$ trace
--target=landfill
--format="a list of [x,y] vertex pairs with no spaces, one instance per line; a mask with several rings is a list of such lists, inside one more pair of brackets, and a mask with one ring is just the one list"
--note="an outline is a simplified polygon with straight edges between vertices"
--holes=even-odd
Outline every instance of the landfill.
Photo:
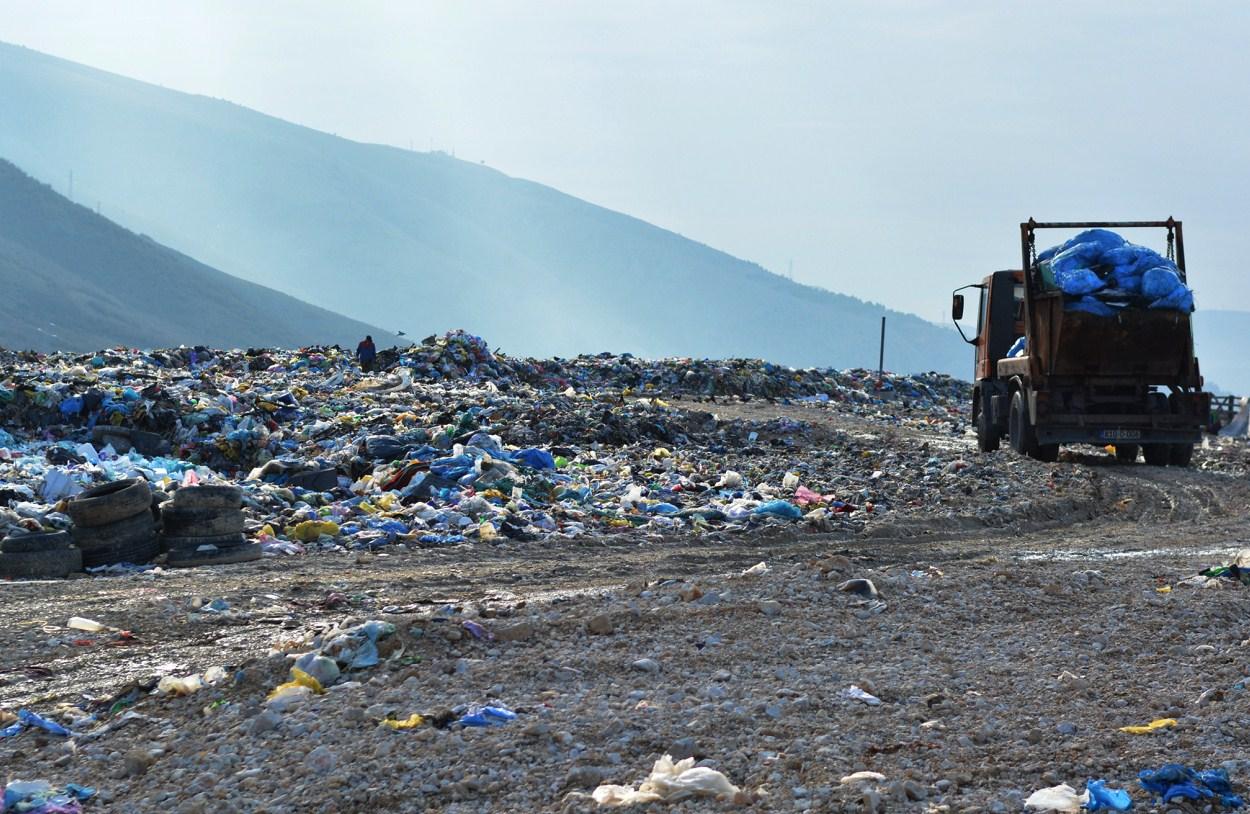
[[168,503],[210,485],[240,489],[245,539],[265,552],[255,561],[173,568],[165,554],[52,579],[0,581],[0,771],[9,810],[210,812],[399,811],[896,811],[1010,814],[1040,800],[1101,810],[1167,811],[1193,802],[1227,811],[1247,795],[1250,667],[1243,621],[1250,606],[1250,454],[1241,438],[1208,438],[1187,470],[1118,463],[1111,448],[1071,448],[1055,464],[977,450],[965,384],[946,377],[790,369],[757,361],[647,360],[605,355],[566,360],[514,360],[456,332],[403,350],[380,350],[369,374],[346,351],[109,351],[84,356],[3,354],[0,519],[10,540],[73,529],[71,497],[96,486],[139,478]]
[[[966,385],[945,375],[877,377],[868,371],[796,370],[757,361],[640,360],[627,356],[585,356],[572,360],[517,360],[493,353],[481,339],[458,331],[411,348],[379,353],[376,376],[360,371],[351,355],[330,347],[293,352],[109,351],[87,356],[5,354],[0,360],[0,468],[10,509],[0,515],[0,528],[11,533],[66,528],[65,501],[100,483],[142,477],[165,498],[181,487],[228,480],[244,488],[248,535],[267,555],[299,554],[311,549],[368,550],[397,544],[422,547],[573,538],[588,534],[744,532],[774,525],[861,529],[872,519],[924,510],[914,483],[899,477],[905,467],[924,466],[929,482],[946,472],[950,462],[924,454],[901,457],[867,440],[844,435],[827,449],[813,419],[837,408],[887,427],[920,426],[960,434]],[[799,417],[749,418],[718,414],[718,405],[754,400],[800,405]]]

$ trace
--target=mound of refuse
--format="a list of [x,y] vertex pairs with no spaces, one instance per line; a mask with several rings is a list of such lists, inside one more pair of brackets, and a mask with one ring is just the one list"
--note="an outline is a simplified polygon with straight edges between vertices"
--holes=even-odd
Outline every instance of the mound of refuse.
[[1066,298],[1065,309],[1089,313],[1099,316],[1113,316],[1125,308],[1135,307],[1191,313],[1195,308],[1193,292],[1185,283],[1175,262],[1150,248],[1130,243],[1115,232],[1092,228],[1038,254],[1037,260],[1046,288],[1062,291]]
[[[86,354],[0,353],[0,538],[15,538],[7,555],[13,575],[58,576],[85,567],[90,571],[167,556],[169,565],[212,565],[317,549],[368,549],[396,544],[430,547],[627,533],[735,532],[796,523],[817,530],[861,530],[870,519],[918,506],[919,485],[883,474],[895,466],[938,479],[949,463],[918,447],[900,456],[870,436],[832,435],[801,416],[857,415],[887,427],[910,426],[956,435],[964,432],[967,385],[942,374],[903,376],[858,370],[794,369],[758,360],[641,359],[626,355],[586,355],[571,359],[518,359],[492,350],[482,338],[457,330],[402,349],[380,352],[370,372],[340,347],[221,351],[203,347],[148,351],[121,348]],[[721,413],[721,405],[791,405],[791,412]],[[93,499],[120,504],[91,522],[74,520]],[[205,483],[230,499],[218,505],[203,495],[192,506],[189,489]],[[63,552],[29,554],[38,537],[65,543]],[[112,493],[136,483],[134,502]]]

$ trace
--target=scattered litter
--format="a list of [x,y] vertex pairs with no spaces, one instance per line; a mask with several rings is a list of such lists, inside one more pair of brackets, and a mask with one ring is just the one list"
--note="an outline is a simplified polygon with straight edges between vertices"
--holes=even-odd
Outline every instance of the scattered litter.
[[674,763],[671,756],[667,754],[655,762],[650,776],[637,787],[607,784],[598,786],[592,793],[592,799],[602,807],[618,807],[655,802],[676,802],[697,797],[710,797],[722,800],[731,799],[736,800],[743,793],[720,772],[706,767],[696,767],[694,758],[687,758]]
[[486,727],[502,725],[517,718],[517,713],[500,705],[481,706],[477,705],[460,706],[452,711],[459,716],[458,723],[466,727]]
[[880,699],[864,690],[857,685],[853,685],[840,692],[840,696],[844,698],[861,702],[870,706],[877,706],[882,703]]
[[424,717],[417,713],[414,713],[405,719],[385,719],[379,722],[381,726],[395,730],[404,730],[416,728],[420,726],[424,723]]
[[1158,730],[1173,727],[1177,725],[1177,720],[1172,718],[1164,718],[1162,719],[1156,719],[1145,725],[1136,725],[1121,727],[1119,731],[1131,734],[1148,734]]
[[1200,771],[1178,764],[1166,764],[1156,770],[1144,770],[1139,773],[1139,781],[1143,788],[1159,797],[1165,804],[1174,800],[1215,801],[1225,808],[1240,808],[1244,801],[1240,796],[1233,793],[1227,773],[1224,769]]

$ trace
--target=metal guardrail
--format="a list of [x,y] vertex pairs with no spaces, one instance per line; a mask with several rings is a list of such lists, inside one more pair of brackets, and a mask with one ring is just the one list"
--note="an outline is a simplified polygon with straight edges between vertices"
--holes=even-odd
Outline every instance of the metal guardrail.
[[1222,426],[1231,421],[1239,413],[1242,396],[1215,396],[1211,397],[1211,412],[1213,420]]

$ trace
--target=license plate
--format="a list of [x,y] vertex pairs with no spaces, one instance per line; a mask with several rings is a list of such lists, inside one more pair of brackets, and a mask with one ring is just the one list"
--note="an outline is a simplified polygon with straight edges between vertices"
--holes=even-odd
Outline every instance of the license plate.
[[1121,441],[1140,440],[1142,431],[1134,429],[1115,429],[1113,430],[1105,430],[1101,432],[1101,439],[1107,441]]

